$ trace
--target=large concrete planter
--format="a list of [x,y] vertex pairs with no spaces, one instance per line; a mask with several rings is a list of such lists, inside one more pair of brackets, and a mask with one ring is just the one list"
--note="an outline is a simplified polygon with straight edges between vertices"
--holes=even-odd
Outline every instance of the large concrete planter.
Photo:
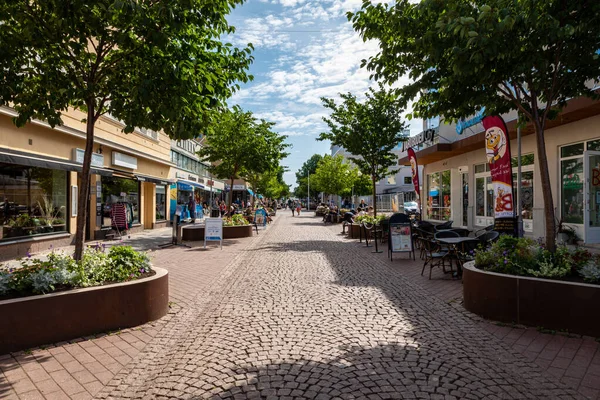
[[0,301],[0,354],[26,349],[33,347],[72,339],[97,333],[137,326],[160,318],[167,314],[169,307],[168,272],[161,268],[154,268],[156,275],[147,278],[110,285],[71,290],[62,292]]
[[[253,237],[252,225],[245,225],[241,226],[223,226],[223,239],[231,239],[249,237]],[[182,230],[182,240],[187,241],[204,241],[204,226],[200,225],[195,226],[184,226]]]
[[473,261],[465,264],[463,274],[464,305],[466,309],[485,318],[505,322],[513,322],[526,325],[543,327],[547,329],[562,330],[596,337],[600,337],[600,286],[588,284],[500,274],[476,269]]

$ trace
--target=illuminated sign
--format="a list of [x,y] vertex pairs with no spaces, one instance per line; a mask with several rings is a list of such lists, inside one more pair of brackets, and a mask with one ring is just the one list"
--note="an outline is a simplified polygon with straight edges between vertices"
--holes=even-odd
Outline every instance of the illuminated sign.
[[485,107],[482,107],[480,111],[478,111],[476,115],[472,118],[468,120],[461,120],[457,123],[456,128],[456,132],[460,135],[466,129],[479,123],[481,123],[482,120],[485,116]]

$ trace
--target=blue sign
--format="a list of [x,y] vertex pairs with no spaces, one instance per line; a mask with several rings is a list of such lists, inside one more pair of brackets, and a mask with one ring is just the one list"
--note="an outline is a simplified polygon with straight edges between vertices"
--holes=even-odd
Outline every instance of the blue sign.
[[460,136],[464,130],[481,122],[482,120],[485,116],[485,107],[482,107],[480,111],[472,118],[468,120],[459,120],[456,126],[456,131]]
[[257,209],[255,213],[255,219],[254,221],[256,225],[261,225],[266,226],[267,224],[267,213],[265,209]]
[[190,185],[185,183],[179,182],[178,181],[177,186],[178,190],[185,191],[194,191],[194,188]]

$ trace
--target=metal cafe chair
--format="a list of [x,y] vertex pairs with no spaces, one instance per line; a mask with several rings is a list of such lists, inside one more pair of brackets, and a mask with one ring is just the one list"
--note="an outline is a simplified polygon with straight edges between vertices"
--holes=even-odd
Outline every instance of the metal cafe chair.
[[487,248],[487,247],[491,246],[491,244],[497,240],[500,234],[496,231],[489,231],[477,236],[477,238],[483,246]]
[[[424,251],[425,258],[421,275],[423,275],[425,268],[429,263],[429,280],[431,277],[432,269],[437,266],[438,267],[441,265],[444,273],[446,273],[445,266],[445,261],[448,255],[449,254],[447,250],[441,249],[438,243],[430,239],[420,238],[421,243],[423,247]],[[450,264],[451,272],[453,267]]]

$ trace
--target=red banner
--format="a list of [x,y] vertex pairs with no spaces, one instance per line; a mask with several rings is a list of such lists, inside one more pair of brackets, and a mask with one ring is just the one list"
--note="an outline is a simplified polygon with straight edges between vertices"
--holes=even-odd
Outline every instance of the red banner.
[[[412,180],[414,185],[418,200],[420,199],[420,190],[418,170],[418,164],[415,152],[412,148],[407,149],[408,158],[410,163],[412,175]],[[420,204],[420,202],[418,201],[416,202]]]
[[501,232],[515,235],[516,229],[511,159],[510,146],[510,140],[508,136],[508,131],[504,120],[499,116],[489,116],[481,120],[485,129],[486,153],[488,162],[490,167],[494,193],[494,204],[495,230]]

